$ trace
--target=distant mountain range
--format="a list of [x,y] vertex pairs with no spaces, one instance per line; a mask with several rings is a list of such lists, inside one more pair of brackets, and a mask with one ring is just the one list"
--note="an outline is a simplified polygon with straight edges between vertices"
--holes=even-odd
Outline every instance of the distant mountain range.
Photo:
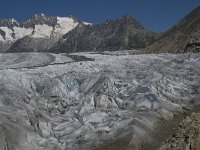
[[108,20],[101,24],[93,24],[81,21],[74,17],[59,17],[47,16],[43,14],[36,14],[30,19],[24,22],[19,22],[14,19],[0,20],[0,52],[46,52],[61,53],[59,52],[67,53],[85,51],[111,51],[120,50],[143,49],[142,53],[175,53],[196,52],[200,52],[200,7],[198,7],[185,17],[176,25],[166,32],[164,34],[150,31],[146,29],[130,15],[126,15],[116,20]]
[[[58,41],[62,36],[68,32],[73,29],[80,23],[79,20],[73,17],[59,17],[47,16],[43,14],[36,14],[30,19],[24,22],[19,22],[14,19],[10,19],[0,20],[0,52],[10,52],[31,51],[43,51],[47,49],[54,43]],[[80,22],[83,23],[84,25],[84,22]]]
[[138,49],[146,47],[157,40],[161,35],[161,33],[157,33],[146,30],[139,22],[129,15],[123,17],[114,21],[110,20],[107,21],[102,24],[96,25],[84,22],[79,20],[74,17],[59,17],[47,16],[43,14],[36,14],[30,19],[24,22],[19,22],[14,19],[0,20],[0,52],[36,52],[47,51],[59,53],[60,52],[68,52],[66,53],[77,51],[94,51],[113,50],[134,49]]
[[65,52],[86,51],[104,51],[108,50],[110,51],[119,50],[136,49],[140,49],[148,46],[157,40],[161,35],[161,33],[152,32],[147,30],[137,21],[130,15],[126,15],[121,18],[113,21],[109,20],[105,22],[102,24],[89,26],[84,24],[80,24],[73,30],[72,30],[66,34],[56,43],[48,50],[51,52]]
[[200,7],[199,7],[195,9],[192,12],[186,16],[178,23],[164,34],[160,39],[149,47],[144,50],[144,53],[167,53],[165,52],[172,53],[177,53],[196,52],[200,52]]

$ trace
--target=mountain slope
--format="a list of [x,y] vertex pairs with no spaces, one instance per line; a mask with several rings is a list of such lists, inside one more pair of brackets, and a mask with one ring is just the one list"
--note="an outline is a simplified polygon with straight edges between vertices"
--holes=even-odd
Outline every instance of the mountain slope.
[[[43,14],[36,14],[30,19],[24,22],[19,22],[14,19],[10,19],[0,20],[0,52],[7,52],[7,51],[11,52],[22,51],[21,49],[21,48],[25,49],[23,51],[34,51],[34,50],[38,51],[41,49],[37,49],[37,45],[42,48],[42,50],[46,49],[54,43],[65,34],[76,27],[79,23],[79,22],[76,18],[72,17],[62,17],[46,16]],[[32,45],[36,43],[36,46],[33,50]],[[23,47],[18,46],[23,44]],[[29,43],[25,42],[23,41],[29,41]],[[16,44],[12,44],[16,42]]]
[[151,32],[145,29],[142,25],[129,15],[127,15],[119,19],[113,21],[109,20],[102,24],[89,26],[88,25],[80,24],[73,30],[64,35],[60,40],[49,49],[50,52],[64,52],[85,51],[103,51],[107,50],[111,51],[113,50],[136,49],[143,48],[149,45],[155,41],[160,37],[160,33]]
[[173,27],[163,35],[163,37],[157,42],[153,44],[145,50],[145,53],[158,53],[163,52],[176,53],[195,52],[200,52],[200,7],[198,7],[189,14],[182,19],[178,24]]

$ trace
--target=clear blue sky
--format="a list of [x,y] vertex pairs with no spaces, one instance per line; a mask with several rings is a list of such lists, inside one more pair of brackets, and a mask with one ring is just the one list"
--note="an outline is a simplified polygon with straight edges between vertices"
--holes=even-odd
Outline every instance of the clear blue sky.
[[67,16],[72,15],[77,17],[82,20],[89,22],[96,23],[101,23],[108,19],[115,19],[121,17],[127,13],[131,13],[143,26],[151,30],[156,31],[165,31],[168,29],[178,21],[184,16],[195,8],[200,5],[200,0],[0,0],[0,18],[15,18],[18,20],[25,20],[29,18],[36,13],[43,13],[47,15],[63,16]]

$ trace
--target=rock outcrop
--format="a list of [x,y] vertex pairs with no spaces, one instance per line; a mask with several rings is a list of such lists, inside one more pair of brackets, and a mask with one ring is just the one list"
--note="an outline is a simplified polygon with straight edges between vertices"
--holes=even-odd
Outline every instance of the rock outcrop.
[[200,148],[200,113],[192,113],[191,115],[186,117],[179,125],[178,129],[177,129],[176,133],[175,133],[167,140],[165,142],[161,147],[159,150],[199,150]]

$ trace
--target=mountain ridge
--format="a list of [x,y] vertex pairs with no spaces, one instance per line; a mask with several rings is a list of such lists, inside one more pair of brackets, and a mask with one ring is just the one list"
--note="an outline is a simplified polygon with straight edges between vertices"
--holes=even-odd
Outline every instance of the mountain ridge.
[[[143,48],[149,45],[154,42],[159,38],[161,34],[159,33],[149,31],[142,26],[138,21],[129,14],[115,20],[108,20],[101,24],[93,24],[81,21],[75,17],[71,16],[67,17],[47,16],[43,14],[34,14],[31,18],[24,22],[20,22],[14,19],[8,19],[0,20],[0,52],[12,52],[10,53],[19,52],[53,52],[57,53],[61,52],[84,51],[101,51],[108,50],[110,51],[126,49],[138,49]],[[67,47],[64,50],[59,48],[63,46],[62,45],[63,37],[65,42],[67,35],[71,38],[71,42],[69,39],[69,45],[63,44]],[[75,50],[77,46],[78,50]]]
[[[1,19],[0,22],[0,52],[15,52],[12,48],[14,43],[18,41],[18,40],[22,40],[27,37],[28,38],[33,40],[31,41],[38,41],[36,46],[37,48],[38,43],[43,43],[41,42],[45,40],[46,46],[42,49],[46,49],[60,38],[65,34],[76,27],[81,21],[71,16],[67,17],[51,16],[47,16],[44,14],[35,14],[29,19],[25,21],[18,21],[14,19]],[[22,45],[26,46],[23,48],[27,48],[25,43]],[[29,49],[28,49],[27,51],[33,51]],[[39,49],[35,51],[39,51],[41,49]],[[16,50],[19,51],[21,50]]]
[[195,52],[200,52],[200,6],[199,6],[190,13],[187,15],[182,19],[174,26],[165,33],[161,38],[161,39],[156,42],[144,50],[144,53],[167,53],[165,52],[172,53],[176,53]]
[[81,24],[80,24],[73,30],[67,33],[56,43],[48,50],[51,52],[67,52],[82,51],[112,51],[116,50],[137,49],[143,48],[154,42],[159,38],[161,34],[159,33],[149,31],[146,29],[137,21],[131,16],[130,15],[126,15],[116,20],[108,20],[101,24],[94,25],[92,26],[88,26]]

